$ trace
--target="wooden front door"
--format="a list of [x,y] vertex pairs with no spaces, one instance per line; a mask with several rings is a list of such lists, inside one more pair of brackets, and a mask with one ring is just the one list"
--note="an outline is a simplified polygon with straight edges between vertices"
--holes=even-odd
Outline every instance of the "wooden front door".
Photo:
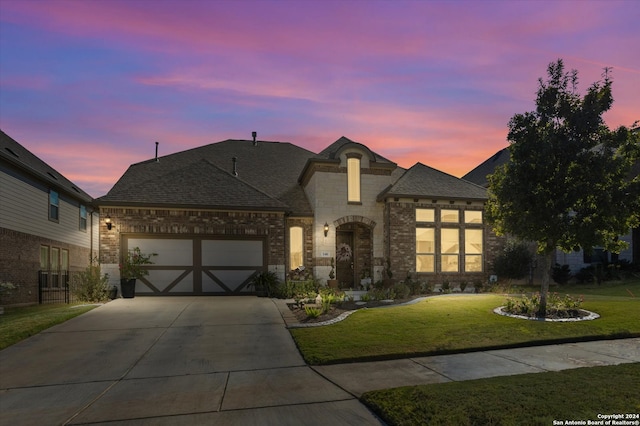
[[340,287],[345,288],[354,288],[354,236],[352,231],[337,231],[336,236],[336,278]]

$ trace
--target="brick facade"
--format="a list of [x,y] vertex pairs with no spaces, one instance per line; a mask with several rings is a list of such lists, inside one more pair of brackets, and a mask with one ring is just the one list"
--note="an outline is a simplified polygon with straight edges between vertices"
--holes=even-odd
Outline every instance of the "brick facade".
[[[229,211],[199,210],[165,209],[110,207],[102,206],[100,210],[102,220],[100,226],[100,261],[104,264],[118,264],[121,256],[121,235],[126,234],[182,235],[205,235],[215,237],[224,237],[228,236],[239,237],[266,237],[268,250],[267,261],[269,266],[285,265],[285,222],[284,213],[278,212]],[[107,215],[111,218],[112,229],[108,230],[104,222]]]
[[[82,270],[88,266],[92,255],[90,248],[81,247],[71,244],[3,228],[0,228],[0,269],[0,280],[11,282],[19,287],[10,292],[0,294],[0,305],[38,304],[38,273],[40,269],[40,247],[45,246],[68,250],[69,254],[69,270],[73,272]],[[93,253],[94,257],[98,253]]]
[[[286,225],[286,238],[285,242],[287,247],[286,254],[288,254],[289,240],[289,229],[293,227],[302,227],[303,231],[303,260],[305,268],[314,268],[316,265],[313,249],[313,218],[287,218]],[[286,264],[287,271],[289,271],[293,268],[289,264],[289,259],[287,255]]]
[[[385,207],[385,258],[389,258],[392,275],[396,280],[403,280],[409,272],[415,277],[416,265],[416,208],[425,208],[436,209],[436,213],[442,208],[459,210],[461,219],[466,209],[480,210],[483,205],[475,203],[469,204],[463,201],[457,201],[444,203],[429,203],[419,200],[398,199],[387,203]],[[495,235],[487,224],[483,224],[483,272],[467,273],[462,271],[457,273],[445,272],[440,272],[438,265],[435,273],[417,273],[418,279],[426,279],[433,284],[440,284],[444,281],[449,281],[452,285],[464,281],[471,283],[477,280],[486,281],[493,270],[494,259],[498,249],[503,245],[503,241]],[[460,229],[461,241],[461,257],[463,256],[464,240],[464,231],[467,226],[462,220],[455,227]],[[437,235],[443,225],[437,220],[433,225]],[[440,255],[436,247],[436,265],[440,264]],[[473,229],[479,229],[476,224]]]

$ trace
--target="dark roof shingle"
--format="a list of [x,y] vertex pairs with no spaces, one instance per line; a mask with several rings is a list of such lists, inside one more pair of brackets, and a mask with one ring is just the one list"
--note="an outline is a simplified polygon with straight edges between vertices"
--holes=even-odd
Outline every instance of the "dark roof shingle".
[[417,163],[409,169],[391,186],[380,195],[378,199],[383,199],[391,196],[396,197],[450,199],[483,200],[487,199],[486,189],[464,180],[458,178],[420,163]]
[[29,174],[51,187],[63,192],[83,202],[88,203],[92,203],[92,197],[52,167],[31,152],[5,133],[6,132],[0,130],[0,158]]
[[[308,158],[314,155],[312,152],[289,143],[259,141],[255,144],[248,140],[227,140],[173,154],[131,165],[110,191],[97,201],[111,204],[124,203],[152,203],[151,197],[143,201],[140,186],[141,182],[148,182],[150,187],[156,185],[159,189],[154,194],[165,204],[171,204],[170,199],[177,205],[182,205],[191,199],[185,199],[185,194],[193,193],[192,185],[198,182],[190,177],[178,178],[184,173],[196,165],[204,173],[213,173],[216,178],[221,178],[216,195],[208,194],[205,201],[223,202],[229,200],[220,205],[233,206],[234,199],[246,207],[259,207],[276,208],[274,201],[280,202],[280,209],[301,215],[312,215],[311,209],[303,189],[298,183],[297,179]],[[248,206],[244,191],[242,196],[233,192],[239,190],[238,181],[247,186],[242,190],[247,192],[249,187],[260,193]],[[207,182],[211,191],[216,187],[216,183],[203,175],[203,182]],[[237,178],[231,174],[233,166],[232,157],[237,159]],[[222,179],[221,171],[237,181],[232,184],[226,179]],[[205,195],[193,194],[198,200]],[[209,169],[205,164],[199,164],[203,160],[209,163]],[[213,171],[210,166],[215,166],[218,171]],[[175,183],[170,182],[172,175]]]

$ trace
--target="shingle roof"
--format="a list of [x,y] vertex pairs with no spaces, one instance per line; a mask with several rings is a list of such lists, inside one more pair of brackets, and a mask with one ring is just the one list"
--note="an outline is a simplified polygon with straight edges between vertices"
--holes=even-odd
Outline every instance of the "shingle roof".
[[[297,181],[298,175],[308,160],[314,153],[289,143],[258,141],[256,145],[250,140],[227,140],[161,157],[159,161],[151,160],[131,165],[106,196],[98,198],[100,203],[118,204],[155,203],[182,205],[187,202],[193,205],[196,198],[202,202],[225,206],[277,208],[301,215],[311,215],[312,211],[302,188]],[[142,184],[150,189],[155,186],[159,189],[154,191],[155,197],[143,195]],[[232,160],[235,156],[237,160],[238,178],[232,175]],[[216,192],[211,194],[201,194],[197,189],[208,184],[208,190]],[[189,172],[190,167],[195,167],[204,174],[199,182],[197,174]],[[236,180],[230,180],[223,176],[224,172],[229,173],[228,177]],[[254,200],[249,199],[253,190]],[[195,199],[191,198],[185,194],[191,194]],[[203,176],[209,173],[213,176]]]
[[377,197],[383,199],[389,197],[396,197],[450,199],[483,200],[487,199],[486,189],[467,181],[463,180],[420,163],[417,163],[405,172],[395,183]]
[[496,167],[508,163],[510,159],[508,148],[504,148],[482,163],[461,178],[486,188],[488,185],[487,176],[494,173]]
[[[102,201],[117,200],[135,200],[135,204],[170,205],[179,205],[184,207],[215,208],[257,208],[281,210],[287,210],[288,206],[284,203],[255,188],[238,177],[225,170],[221,169],[206,159],[203,159],[172,171],[158,177],[141,182],[135,185],[125,187],[120,190],[110,192],[108,196],[103,197]],[[161,164],[154,161],[151,166]]]
[[87,203],[91,203],[92,197],[52,167],[31,152],[5,133],[6,132],[0,130],[0,157],[1,159],[25,172],[46,185],[81,201]]

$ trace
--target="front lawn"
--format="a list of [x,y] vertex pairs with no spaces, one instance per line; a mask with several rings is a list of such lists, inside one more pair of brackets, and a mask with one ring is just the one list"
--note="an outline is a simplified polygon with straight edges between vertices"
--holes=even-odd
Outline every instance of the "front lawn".
[[[598,414],[640,414],[640,398],[637,393],[640,388],[640,363],[613,366],[584,368],[564,371],[492,378],[470,381],[397,388],[365,393],[360,399],[390,425],[398,426],[407,425],[552,425],[554,421],[599,421]],[[640,419],[632,417],[626,421],[636,422]]]
[[[586,294],[583,308],[600,314],[602,318],[592,321],[557,323],[516,319],[493,314],[493,309],[504,304],[506,297],[502,295],[490,294],[437,296],[413,305],[360,310],[336,325],[311,328],[292,329],[291,332],[306,361],[310,364],[322,364],[389,359],[509,347],[623,337],[640,337],[640,297],[619,296],[623,290],[618,289],[614,296]],[[640,280],[623,285],[634,294],[640,294]],[[574,295],[582,294],[579,287],[570,287]]]
[[52,304],[21,307],[5,308],[5,313],[0,316],[0,350],[1,350],[54,325],[61,323],[97,307],[93,305]]

